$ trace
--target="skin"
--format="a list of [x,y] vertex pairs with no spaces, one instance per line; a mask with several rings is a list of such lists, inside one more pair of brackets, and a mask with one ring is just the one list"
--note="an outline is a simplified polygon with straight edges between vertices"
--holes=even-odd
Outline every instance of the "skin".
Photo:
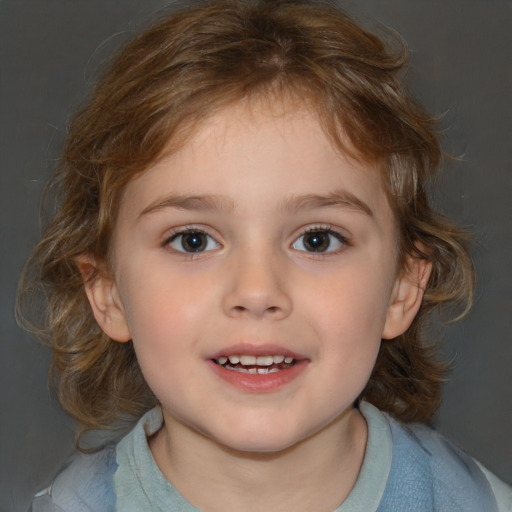
[[[132,339],[145,378],[162,405],[165,425],[149,442],[159,468],[187,500],[204,511],[260,510],[263,496],[266,510],[331,511],[342,503],[354,485],[363,460],[367,433],[366,423],[353,404],[369,379],[382,338],[391,339],[407,330],[420,305],[430,266],[425,261],[411,258],[407,272],[397,272],[397,236],[395,222],[377,170],[371,165],[349,160],[332,147],[312,112],[290,105],[254,102],[230,106],[206,120],[182,151],[161,160],[125,188],[113,241],[114,276],[103,275],[85,285],[97,321],[110,337],[121,342]],[[266,343],[301,355],[304,367],[292,381],[266,391],[242,389],[223,380],[212,369],[212,357],[239,343],[256,349]],[[101,264],[84,255],[79,264],[84,275],[90,266],[101,268]],[[311,242],[316,237],[331,244],[325,251],[311,251]],[[207,245],[199,252],[186,252],[187,242],[199,240]],[[188,229],[200,235],[182,234]]]

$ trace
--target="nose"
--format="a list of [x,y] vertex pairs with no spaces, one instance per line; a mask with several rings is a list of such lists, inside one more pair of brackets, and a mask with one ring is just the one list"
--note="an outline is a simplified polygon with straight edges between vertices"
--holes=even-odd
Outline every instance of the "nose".
[[234,257],[228,268],[225,292],[223,299],[223,308],[226,314],[231,317],[244,317],[257,319],[266,318],[277,320],[286,318],[292,312],[292,301],[290,295],[285,289],[287,282],[285,265],[276,256],[265,252],[248,256],[238,255]]

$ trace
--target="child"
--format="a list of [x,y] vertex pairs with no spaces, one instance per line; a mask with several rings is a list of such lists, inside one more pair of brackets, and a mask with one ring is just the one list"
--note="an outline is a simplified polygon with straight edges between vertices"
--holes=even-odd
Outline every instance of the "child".
[[38,286],[49,301],[45,329],[54,351],[54,368],[61,404],[86,429],[107,429],[126,416],[142,419],[120,443],[80,456],[34,499],[33,511],[315,511],[511,511],[511,489],[426,426],[439,403],[445,369],[421,335],[429,313],[441,304],[471,303],[473,272],[464,234],[431,208],[425,187],[439,165],[440,153],[432,119],[409,97],[400,80],[406,59],[404,47],[394,36],[387,46],[332,6],[304,1],[227,1],[206,2],[171,14],[125,47],[72,124],[62,160],[52,182],[61,204],[26,269],[37,276],[26,293]]

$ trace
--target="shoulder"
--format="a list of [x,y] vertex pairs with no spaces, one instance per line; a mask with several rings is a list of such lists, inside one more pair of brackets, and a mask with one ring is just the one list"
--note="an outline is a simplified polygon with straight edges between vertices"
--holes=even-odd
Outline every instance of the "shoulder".
[[110,445],[100,451],[90,454],[79,454],[72,461],[55,479],[49,488],[37,493],[32,504],[32,512],[113,512],[115,508],[115,494],[113,486],[113,475],[117,468],[115,446]]
[[121,481],[121,493],[119,497],[134,496],[138,490],[138,479],[141,475],[141,457],[151,458],[147,444],[146,438],[161,427],[163,418],[159,407],[155,407],[144,415],[139,421],[117,444],[111,443],[101,450],[90,454],[77,454],[73,459],[57,476],[49,487],[35,495],[32,505],[31,512],[114,512],[118,503],[118,492],[117,486]]
[[498,508],[499,512],[512,512],[512,486],[508,484],[501,480],[478,462],[477,462],[480,468],[486,477],[490,484],[496,498],[498,504]]
[[384,497],[382,510],[407,510],[413,503],[417,510],[442,511],[480,512],[484,510],[488,512],[499,512],[510,508],[502,508],[504,504],[500,498],[500,507],[489,478],[473,458],[432,429],[421,424],[403,425],[388,417],[393,441],[392,463],[386,491]]

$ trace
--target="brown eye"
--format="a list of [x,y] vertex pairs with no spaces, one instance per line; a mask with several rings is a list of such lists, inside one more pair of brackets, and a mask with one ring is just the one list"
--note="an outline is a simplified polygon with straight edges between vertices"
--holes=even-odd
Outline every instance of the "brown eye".
[[331,230],[323,230],[319,229],[309,231],[300,236],[292,245],[293,249],[306,252],[317,253],[323,253],[336,251],[346,244],[346,241],[343,236]]
[[324,252],[329,248],[330,244],[330,240],[328,234],[324,232],[314,232],[308,233],[304,236],[303,240],[303,244],[306,249],[311,252]]
[[201,231],[185,231],[187,232],[177,233],[171,238],[167,244],[175,250],[179,252],[190,253],[197,253],[212,250],[219,247],[216,241],[209,235]]

